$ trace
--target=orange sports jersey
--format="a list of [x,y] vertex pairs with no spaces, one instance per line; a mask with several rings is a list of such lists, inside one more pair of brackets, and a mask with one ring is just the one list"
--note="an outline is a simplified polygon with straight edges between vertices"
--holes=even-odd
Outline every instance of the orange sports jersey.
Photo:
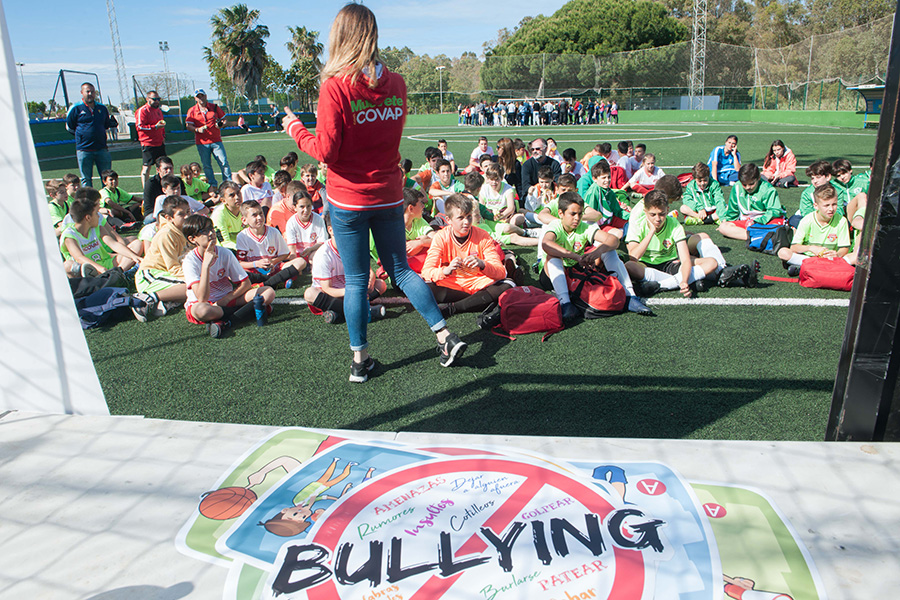
[[[506,270],[503,264],[503,256],[498,246],[487,232],[477,227],[471,227],[466,241],[460,245],[449,226],[437,232],[433,239],[420,274],[427,281],[431,281],[441,286],[459,290],[472,294],[506,277]],[[468,256],[476,256],[485,262],[484,269],[471,269],[462,267],[443,279],[438,280],[441,275],[441,270],[457,257],[464,258]]]

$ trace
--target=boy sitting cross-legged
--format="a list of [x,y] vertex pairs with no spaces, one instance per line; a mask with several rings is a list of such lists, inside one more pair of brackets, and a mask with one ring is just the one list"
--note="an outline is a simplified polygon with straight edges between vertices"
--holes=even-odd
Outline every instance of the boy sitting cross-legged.
[[187,289],[186,316],[189,321],[196,324],[206,324],[208,333],[214,338],[221,338],[233,321],[254,315],[258,325],[263,325],[271,309],[271,304],[275,296],[274,290],[269,287],[252,288],[249,278],[231,250],[217,246],[216,231],[211,220],[206,216],[193,214],[184,221],[183,232],[187,240],[194,248],[187,253],[182,263]]
[[718,230],[724,237],[740,240],[748,240],[746,228],[752,224],[784,224],[785,211],[780,201],[777,190],[768,182],[762,179],[758,167],[753,163],[748,163],[741,166],[738,175],[738,185],[734,185],[724,214],[722,216]]
[[487,232],[473,225],[475,204],[471,199],[460,194],[454,194],[446,198],[445,205],[449,225],[438,231],[432,240],[423,265],[421,275],[431,290],[445,318],[457,313],[482,311],[497,300],[502,293],[516,284],[506,278],[507,272],[500,247]]
[[[329,238],[316,252],[312,264],[312,285],[305,290],[304,297],[313,313],[322,315],[326,324],[342,323],[345,319],[343,304],[345,293],[345,271],[338,251],[334,241],[330,211],[323,216]],[[368,288],[369,301],[373,300],[385,292],[387,288],[385,281],[375,278],[375,273],[370,269]],[[384,305],[376,305],[369,308],[370,322],[383,318],[386,313]]]
[[838,209],[838,196],[833,186],[828,182],[815,188],[813,196],[815,210],[800,221],[795,232],[790,248],[781,248],[777,256],[783,260],[789,276],[794,277],[799,276],[800,266],[805,259],[811,256],[830,258],[843,258],[853,265],[853,259],[848,254],[850,247],[849,228],[846,219]]
[[151,240],[140,268],[134,277],[137,290],[151,297],[158,314],[165,314],[185,303],[187,286],[185,285],[182,261],[187,245],[187,240],[182,231],[185,220],[190,213],[189,203],[180,196],[169,196],[163,203],[156,225],[158,230]]
[[101,213],[119,219],[125,224],[141,220],[142,198],[138,198],[118,187],[119,177],[115,171],[109,169],[100,174],[104,187],[99,190],[101,195]]
[[585,204],[576,192],[564,192],[557,201],[557,218],[543,229],[543,235],[539,249],[539,256],[543,265],[540,273],[540,284],[546,289],[552,289],[560,301],[563,319],[568,321],[578,316],[578,310],[571,302],[566,279],[565,269],[580,265],[584,267],[592,267],[602,262],[605,268],[615,274],[625,289],[627,295],[626,310],[650,317],[652,312],[635,293],[629,273],[615,251],[620,240],[612,234],[604,231],[596,224],[589,225],[581,220]]
[[[586,214],[591,208],[590,215],[585,214],[584,219],[596,221],[603,231],[607,232],[619,239],[623,238],[628,216],[623,209],[616,194],[611,188],[611,166],[606,160],[600,160],[591,167],[590,176],[593,181],[586,191],[583,197]],[[596,219],[589,218],[595,214],[596,212]]]
[[127,270],[134,265],[140,263],[141,259],[116,236],[112,235],[108,228],[100,229],[101,218],[99,213],[100,195],[97,190],[88,187],[78,189],[75,193],[74,199],[70,204],[69,211],[73,224],[62,230],[60,238],[60,249],[64,258],[66,271],[69,277],[88,276],[95,276],[115,267]]
[[684,225],[719,224],[721,215],[725,213],[725,203],[720,184],[716,181],[711,180],[709,167],[704,163],[697,163],[692,169],[693,178],[684,189],[682,199],[681,212],[685,215]]
[[669,205],[665,191],[654,189],[646,195],[643,204],[645,218],[640,221],[633,221],[626,237],[626,244],[631,258],[626,265],[632,278],[640,282],[639,287],[643,295],[650,296],[661,290],[667,291],[679,289],[683,295],[690,296],[693,290],[699,292],[706,291],[711,283],[706,277],[717,276],[716,283],[721,286],[736,285],[756,286],[756,265],[726,266],[720,251],[706,234],[695,234],[689,242],[683,228],[674,217],[668,215]]
[[246,227],[237,235],[236,246],[236,254],[241,265],[249,275],[251,283],[261,283],[273,289],[283,283],[289,289],[307,264],[305,260],[299,257],[289,260],[290,252],[284,238],[276,228],[267,226],[262,208],[256,201],[251,200],[241,203],[242,221]]

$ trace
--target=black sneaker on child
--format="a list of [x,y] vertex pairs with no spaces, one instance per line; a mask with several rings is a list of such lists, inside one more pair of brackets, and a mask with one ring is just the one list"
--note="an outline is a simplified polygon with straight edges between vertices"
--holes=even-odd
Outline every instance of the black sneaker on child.
[[329,310],[325,310],[322,314],[324,322],[329,325],[338,323],[339,319],[338,315],[335,311]]
[[381,319],[386,316],[386,309],[384,305],[371,305],[370,308],[370,323]]
[[438,347],[440,354],[440,364],[444,367],[449,367],[462,355],[467,347],[467,344],[460,339],[457,334],[450,332],[444,343],[439,343]]
[[368,381],[368,375],[374,368],[376,363],[370,355],[366,360],[361,363],[354,361],[351,364],[351,370],[349,378],[349,382],[360,383]]
[[787,268],[787,275],[790,277],[798,277],[800,273],[800,266],[798,265],[789,265]]
[[659,282],[645,279],[638,283],[638,295],[643,298],[649,298],[659,292],[661,287]]
[[746,265],[736,265],[734,266],[727,266],[720,271],[718,278],[718,286],[723,287],[731,287],[737,284],[741,284],[749,267]]
[[478,327],[485,330],[489,330],[491,329],[500,323],[500,308],[497,303],[493,303],[485,309],[476,319],[476,323]]
[[643,316],[656,316],[654,312],[642,301],[642,299],[636,296],[629,296],[626,301],[626,310]]

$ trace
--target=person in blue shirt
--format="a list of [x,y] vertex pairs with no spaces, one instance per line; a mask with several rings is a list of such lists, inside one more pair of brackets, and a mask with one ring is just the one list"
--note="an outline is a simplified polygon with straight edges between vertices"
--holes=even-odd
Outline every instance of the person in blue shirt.
[[95,165],[99,173],[111,169],[112,163],[107,144],[107,130],[118,126],[116,119],[111,116],[107,108],[102,104],[95,103],[95,87],[90,83],[86,82],[81,85],[82,102],[74,104],[69,110],[66,120],[66,128],[71,134],[75,135],[76,155],[82,186],[87,187],[92,187],[92,176]]
[[741,166],[740,154],[737,149],[738,138],[734,135],[730,135],[727,139],[724,145],[714,148],[710,154],[708,164],[710,171],[711,179],[717,181],[720,185],[729,186],[738,180],[738,172]]

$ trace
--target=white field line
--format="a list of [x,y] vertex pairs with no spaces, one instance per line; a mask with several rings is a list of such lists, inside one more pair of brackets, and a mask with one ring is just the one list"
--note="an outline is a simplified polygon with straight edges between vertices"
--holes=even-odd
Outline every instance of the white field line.
[[[793,306],[816,307],[849,307],[849,299],[759,298],[698,298],[694,299],[682,298],[654,298],[647,301],[647,304],[654,306]],[[407,298],[399,297],[386,297],[376,300],[374,304],[395,305],[406,305],[411,304]],[[276,298],[273,303],[278,304],[306,306],[307,302],[301,298]]]

